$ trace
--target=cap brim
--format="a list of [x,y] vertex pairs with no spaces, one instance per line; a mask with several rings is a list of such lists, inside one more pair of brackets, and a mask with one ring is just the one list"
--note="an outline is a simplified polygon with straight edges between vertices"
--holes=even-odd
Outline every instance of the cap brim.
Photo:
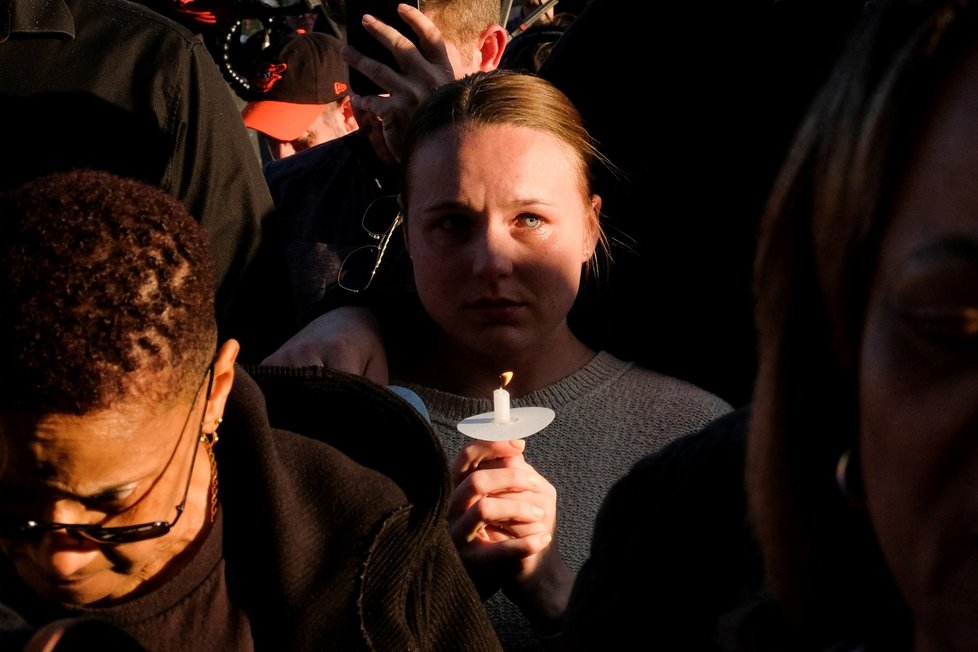
[[266,100],[249,103],[243,108],[241,113],[245,125],[278,140],[285,141],[292,141],[302,136],[309,128],[327,104],[304,104]]

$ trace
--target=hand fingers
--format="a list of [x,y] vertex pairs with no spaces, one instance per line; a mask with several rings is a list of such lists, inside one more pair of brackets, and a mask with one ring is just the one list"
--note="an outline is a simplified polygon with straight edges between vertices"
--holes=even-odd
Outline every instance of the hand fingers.
[[501,560],[522,560],[545,551],[553,541],[552,535],[548,533],[539,533],[533,535],[517,538],[512,538],[491,542],[475,542],[459,546],[458,550],[464,564],[468,566],[482,566],[497,563]]
[[[465,564],[483,565],[496,562],[503,559],[522,560],[546,550],[553,540],[553,529],[539,520],[518,521],[512,504],[497,510],[492,508],[493,503],[512,503],[516,501],[498,501],[487,497],[461,518],[450,523],[450,534]],[[493,521],[485,519],[488,514],[504,516],[507,520]],[[532,518],[540,512],[528,511],[521,514],[518,518]]]
[[456,519],[485,497],[507,498],[516,501],[524,501],[545,509],[553,510],[556,503],[556,488],[528,466],[522,468],[510,467],[498,469],[483,469],[471,474],[455,487],[449,499],[448,516],[450,520]]
[[[418,37],[418,43],[417,47],[428,62],[443,66],[447,65],[451,72],[451,62],[449,58],[443,36],[438,27],[423,13],[415,7],[401,2],[398,6],[398,12],[401,17],[412,29]],[[451,77],[455,77],[453,70]]]
[[382,63],[361,53],[352,46],[346,45],[341,50],[341,58],[351,67],[362,73],[381,88],[390,91],[392,83],[399,81],[400,75]]
[[301,332],[288,341],[281,347],[263,360],[262,365],[298,367],[309,366],[323,366],[361,376],[382,385],[388,384],[389,378],[386,355],[382,347],[370,346],[365,340],[357,341],[340,337],[331,339],[317,337],[310,333]]
[[363,54],[351,46],[344,47],[341,51],[341,56],[347,64],[364,74],[381,87],[391,92],[403,92],[413,89],[417,93],[425,94],[455,77],[445,44],[440,32],[428,18],[418,10],[403,4],[398,9],[405,8],[401,13],[415,30],[418,40],[418,46],[405,35],[371,15],[364,15],[362,21],[365,30],[392,54],[401,71],[397,71]]
[[479,500],[457,518],[450,520],[450,533],[457,547],[472,543],[490,543],[514,539],[533,537],[540,534],[552,534],[554,527],[553,514],[532,501],[507,498],[499,498],[490,496]]
[[324,361],[316,342],[305,338],[298,334],[285,343],[277,350],[263,360],[262,365],[295,367],[308,366],[324,366]]
[[516,440],[494,441],[488,441],[474,440],[465,444],[456,455],[451,466],[451,470],[454,484],[458,484],[465,476],[481,467],[488,468],[490,461],[501,462],[495,466],[501,466],[508,461],[512,461],[512,465],[520,465],[525,462],[522,456],[526,446],[525,440],[517,439]]
[[358,375],[364,375],[381,384],[388,384],[386,354],[380,332],[380,327],[375,316],[366,308],[342,307],[330,311],[316,318],[291,338],[276,351],[263,360],[261,364],[298,367],[303,366],[324,366]]
[[550,530],[545,508],[528,500],[518,500],[489,496],[480,500],[451,522],[452,530],[467,541],[476,538],[485,527],[494,526],[511,538]]
[[419,53],[425,63],[451,70],[451,63],[442,33],[429,17],[413,6],[402,3],[397,6],[398,13],[414,34],[404,34],[370,14],[363,15],[362,23],[366,31],[392,53],[402,70],[407,70],[410,62],[418,62],[417,57]]

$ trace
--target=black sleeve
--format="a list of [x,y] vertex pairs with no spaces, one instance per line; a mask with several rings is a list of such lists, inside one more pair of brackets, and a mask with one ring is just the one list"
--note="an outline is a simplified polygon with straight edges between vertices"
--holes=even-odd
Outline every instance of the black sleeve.
[[740,629],[739,608],[752,605],[745,597],[758,594],[763,578],[760,556],[747,521],[743,469],[749,409],[745,407],[720,417],[700,431],[684,437],[639,461],[610,491],[596,519],[591,554],[577,576],[565,618],[561,650],[633,649],[630,642],[642,641],[642,649],[715,651],[739,648],[730,641]]

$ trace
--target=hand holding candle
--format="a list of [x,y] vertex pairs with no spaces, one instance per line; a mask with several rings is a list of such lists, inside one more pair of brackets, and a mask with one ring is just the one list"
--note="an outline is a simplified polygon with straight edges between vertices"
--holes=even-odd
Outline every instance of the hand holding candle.
[[493,422],[497,424],[504,424],[510,422],[510,396],[508,391],[504,389],[512,379],[513,372],[507,371],[500,374],[500,388],[493,391],[494,409],[494,413]]

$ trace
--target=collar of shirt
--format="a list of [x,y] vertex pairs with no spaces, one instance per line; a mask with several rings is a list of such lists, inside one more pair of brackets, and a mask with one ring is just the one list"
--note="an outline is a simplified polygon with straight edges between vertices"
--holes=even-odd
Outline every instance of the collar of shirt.
[[71,11],[64,0],[1,0],[3,8],[0,12],[0,42],[6,41],[12,34],[63,34],[70,38],[75,38],[75,26]]

